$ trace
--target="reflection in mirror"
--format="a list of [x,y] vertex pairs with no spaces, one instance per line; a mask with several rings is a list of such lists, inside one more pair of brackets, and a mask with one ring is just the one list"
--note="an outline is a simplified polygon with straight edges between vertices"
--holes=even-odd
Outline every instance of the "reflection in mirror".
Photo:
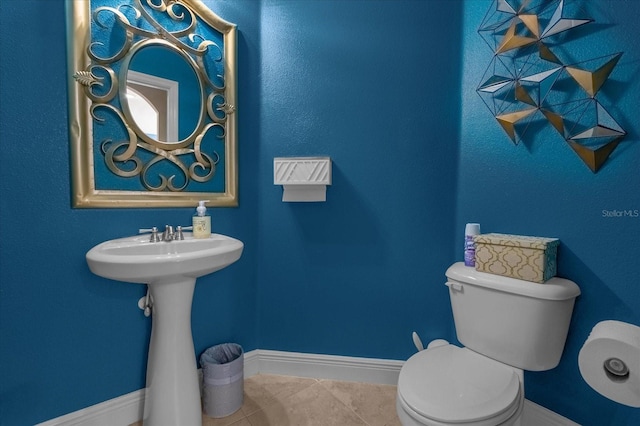
[[[131,85],[132,76],[140,76],[140,73],[146,74],[153,81],[152,85],[158,87],[166,87],[175,84],[178,90],[176,112],[183,112],[179,115],[162,117],[171,122],[178,130],[178,137],[159,139],[159,141],[175,143],[188,137],[197,127],[204,100],[201,97],[200,81],[198,80],[196,71],[182,57],[170,50],[155,46],[149,46],[139,50],[133,57],[128,67],[127,78],[127,85]],[[137,117],[133,116],[125,118],[135,121]],[[125,107],[124,112],[128,113]]]
[[236,26],[219,18],[199,0],[67,0],[70,74],[75,78],[69,87],[72,137],[73,203],[75,207],[137,207],[192,206],[200,199],[210,199],[210,205],[237,206],[237,176],[236,51]]
[[178,109],[179,86],[178,82],[135,71],[129,70],[127,77],[127,90],[126,97],[133,120],[137,123],[141,130],[151,138],[166,142],[178,141],[179,107]]
[[[159,115],[159,110],[155,107],[154,103],[139,92],[129,84],[127,86],[126,98],[133,116],[141,130],[148,136],[153,139],[159,139],[160,130]],[[163,134],[162,137],[164,138],[167,136]]]

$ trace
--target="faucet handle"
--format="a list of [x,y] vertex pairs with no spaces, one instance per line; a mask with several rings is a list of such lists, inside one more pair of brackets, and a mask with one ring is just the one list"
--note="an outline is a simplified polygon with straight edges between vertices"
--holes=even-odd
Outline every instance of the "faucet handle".
[[194,228],[191,226],[176,226],[176,230],[174,235],[174,239],[177,240],[184,240],[183,230],[191,230]]
[[158,234],[158,228],[156,227],[151,227],[153,228],[144,229],[146,228],[139,229],[139,234],[146,233],[151,233],[150,240],[148,241],[152,242],[156,242],[160,241],[160,237]]

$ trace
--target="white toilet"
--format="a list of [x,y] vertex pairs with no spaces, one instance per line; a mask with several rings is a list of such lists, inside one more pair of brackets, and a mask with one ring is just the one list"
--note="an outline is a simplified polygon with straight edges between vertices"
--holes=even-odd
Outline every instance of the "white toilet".
[[464,348],[439,340],[432,342],[428,347],[409,358],[400,371],[396,404],[398,416],[404,426],[442,426],[447,425],[470,426],[519,425],[524,402],[523,370],[540,371],[552,369],[558,365],[563,351],[575,299],[581,291],[574,282],[557,277],[541,284],[479,272],[461,262],[451,266],[446,273],[457,336]]

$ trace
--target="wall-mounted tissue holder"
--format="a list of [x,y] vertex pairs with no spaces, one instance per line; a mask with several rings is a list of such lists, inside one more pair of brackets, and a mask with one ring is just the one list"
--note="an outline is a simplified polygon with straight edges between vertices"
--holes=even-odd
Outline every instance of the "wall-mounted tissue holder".
[[309,202],[326,201],[326,186],[331,184],[331,161],[330,157],[280,157],[274,159],[274,185],[283,185],[283,192],[282,201],[289,202]]

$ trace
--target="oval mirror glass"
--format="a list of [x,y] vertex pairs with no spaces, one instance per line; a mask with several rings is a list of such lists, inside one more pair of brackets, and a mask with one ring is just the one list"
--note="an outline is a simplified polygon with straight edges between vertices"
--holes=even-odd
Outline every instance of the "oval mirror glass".
[[[128,106],[124,108],[125,115],[131,115],[130,119],[138,126],[137,132],[145,134],[152,140],[170,144],[179,142],[187,138],[197,130],[204,106],[201,83],[194,68],[185,57],[165,46],[150,45],[139,49],[131,59],[127,73],[127,93],[122,102]],[[157,112],[157,122],[153,116],[153,111]]]

